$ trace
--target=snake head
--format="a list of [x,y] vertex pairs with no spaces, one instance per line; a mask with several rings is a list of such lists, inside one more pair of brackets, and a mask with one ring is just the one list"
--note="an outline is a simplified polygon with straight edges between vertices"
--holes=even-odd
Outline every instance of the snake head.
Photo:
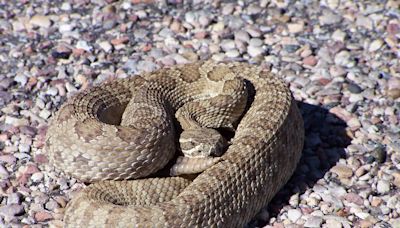
[[201,157],[218,156],[222,155],[228,144],[224,137],[216,130],[208,128],[198,128],[194,129],[191,129],[183,131],[179,139],[180,147],[183,154],[187,157]]

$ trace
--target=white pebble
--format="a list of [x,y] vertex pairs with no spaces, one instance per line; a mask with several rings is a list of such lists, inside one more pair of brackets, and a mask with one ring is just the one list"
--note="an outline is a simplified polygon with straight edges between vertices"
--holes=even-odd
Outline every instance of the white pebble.
[[25,86],[26,82],[27,84],[28,78],[23,74],[18,74],[14,77],[14,81],[15,81],[21,84],[21,86]]
[[110,52],[112,49],[112,45],[107,41],[102,41],[104,42],[100,42],[99,45],[105,52]]
[[82,49],[88,52],[90,52],[92,49],[92,47],[88,45],[88,43],[87,42],[83,40],[79,40],[76,45],[76,48]]
[[384,42],[380,39],[376,39],[378,40],[374,40],[370,45],[368,50],[369,52],[373,52],[378,50],[382,47],[383,43]]
[[248,46],[247,51],[250,56],[255,57],[262,54],[263,52],[263,51],[262,47],[260,47]]
[[32,173],[31,180],[34,182],[38,182],[42,181],[44,176],[42,172],[37,172],[33,174]]
[[296,209],[292,209],[288,210],[288,217],[290,221],[295,222],[301,217],[302,213],[301,214],[300,210]]
[[304,227],[315,228],[321,227],[321,225],[323,221],[323,219],[321,217],[317,216],[312,216],[307,219],[305,225],[304,223]]
[[49,110],[45,109],[43,109],[39,114],[40,117],[44,119],[48,119],[50,117],[51,113]]
[[384,180],[379,180],[377,184],[377,191],[382,194],[384,194],[390,191],[390,183],[388,181]]

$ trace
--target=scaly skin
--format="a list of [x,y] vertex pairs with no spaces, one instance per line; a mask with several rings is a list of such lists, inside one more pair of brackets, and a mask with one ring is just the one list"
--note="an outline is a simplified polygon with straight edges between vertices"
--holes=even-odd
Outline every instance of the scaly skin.
[[[101,181],[93,184],[86,188],[68,204],[64,220],[66,227],[242,227],[265,205],[287,181],[293,173],[300,158],[304,137],[303,123],[296,104],[284,82],[258,67],[242,63],[227,63],[219,64],[207,61],[162,70],[125,80],[118,80],[91,90],[75,98],[61,109],[50,128],[47,143],[50,160],[57,167],[66,173],[85,181],[134,178],[146,176],[163,166],[167,162],[161,161],[156,168],[147,167],[136,171],[118,155],[129,145],[142,151],[147,144],[133,144],[140,142],[149,142],[146,137],[134,135],[116,134],[123,127],[101,123],[98,119],[112,123],[120,122],[108,117],[104,117],[101,111],[112,105],[127,105],[136,89],[150,80],[163,80],[159,85],[166,85],[166,94],[174,112],[205,88],[196,90],[202,83],[195,85],[206,77],[221,81],[234,75],[245,80],[249,94],[248,109],[239,124],[229,147],[218,162],[196,177],[193,181],[180,177],[148,178],[129,181]],[[157,155],[165,158],[172,157],[163,153],[165,147],[174,150],[173,139],[168,136],[149,148],[152,151],[162,149]],[[119,151],[109,153],[112,137],[122,136],[135,142],[116,141],[126,146]],[[235,104],[233,108],[223,111],[236,118],[241,114],[234,111],[243,105],[240,98],[233,96],[225,101]],[[81,146],[70,147],[80,139],[87,141],[100,151],[89,147],[89,153]],[[168,120],[157,134],[149,131],[151,136],[162,135],[163,131],[174,131]],[[79,115],[90,125],[90,131],[79,130]],[[136,133],[143,133],[144,128],[136,127]],[[140,154],[156,161],[155,156]],[[189,82],[184,86],[180,86],[183,81]],[[210,125],[206,120],[202,121],[204,125]],[[120,168],[123,174],[115,173]],[[209,110],[203,107],[197,107],[201,110]],[[199,102],[200,106],[208,102]],[[133,171],[135,175],[128,174]]]

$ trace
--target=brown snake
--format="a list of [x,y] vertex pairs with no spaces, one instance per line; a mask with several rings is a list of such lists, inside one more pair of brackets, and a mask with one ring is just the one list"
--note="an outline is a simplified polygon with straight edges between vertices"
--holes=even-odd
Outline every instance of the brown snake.
[[[60,171],[86,182],[96,182],[83,190],[67,205],[64,220],[66,227],[243,227],[261,208],[267,204],[293,173],[300,158],[304,137],[303,122],[295,101],[285,83],[266,70],[256,66],[238,62],[216,63],[211,60],[167,68],[126,79],[120,79],[90,89],[75,96],[62,106],[53,119],[47,134],[46,147],[51,163]],[[172,159],[176,159],[177,135],[181,127],[183,131],[180,140],[180,148],[185,154],[171,170],[174,175],[202,172],[196,176],[162,177],[147,177],[164,167]],[[227,150],[219,158],[213,144],[219,144],[221,138],[217,130],[221,128],[236,129]]]

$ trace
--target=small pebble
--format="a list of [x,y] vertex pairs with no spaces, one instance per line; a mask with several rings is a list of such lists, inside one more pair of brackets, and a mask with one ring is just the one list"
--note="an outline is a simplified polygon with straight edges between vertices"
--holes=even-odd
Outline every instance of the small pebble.
[[49,28],[51,25],[51,21],[48,16],[40,15],[36,15],[32,17],[30,21],[31,24],[37,26],[45,28]]
[[353,174],[353,172],[351,168],[345,165],[344,165],[339,164],[335,166],[331,169],[331,173],[332,172],[336,173],[339,177],[340,178],[350,178]]
[[32,174],[31,179],[32,181],[37,183],[42,181],[44,176],[42,172],[39,172]]
[[307,219],[305,225],[304,223],[304,227],[317,228],[321,227],[321,225],[323,221],[323,219],[321,217],[317,216],[312,216]]
[[38,211],[40,212],[36,212],[34,218],[35,216],[35,220],[39,222],[44,222],[52,219],[53,217],[50,213],[43,211]]
[[370,45],[368,51],[370,52],[374,52],[378,50],[382,47],[383,43],[384,42],[380,39],[376,39],[378,40],[374,40]]
[[384,194],[390,191],[390,183],[388,181],[384,180],[379,180],[377,184],[377,189],[378,193]]
[[110,52],[112,50],[112,46],[109,42],[105,41],[101,42],[100,41],[99,46],[106,52]]
[[290,221],[295,222],[300,218],[302,214],[300,210],[295,209],[291,209],[289,210],[288,211],[288,217]]

